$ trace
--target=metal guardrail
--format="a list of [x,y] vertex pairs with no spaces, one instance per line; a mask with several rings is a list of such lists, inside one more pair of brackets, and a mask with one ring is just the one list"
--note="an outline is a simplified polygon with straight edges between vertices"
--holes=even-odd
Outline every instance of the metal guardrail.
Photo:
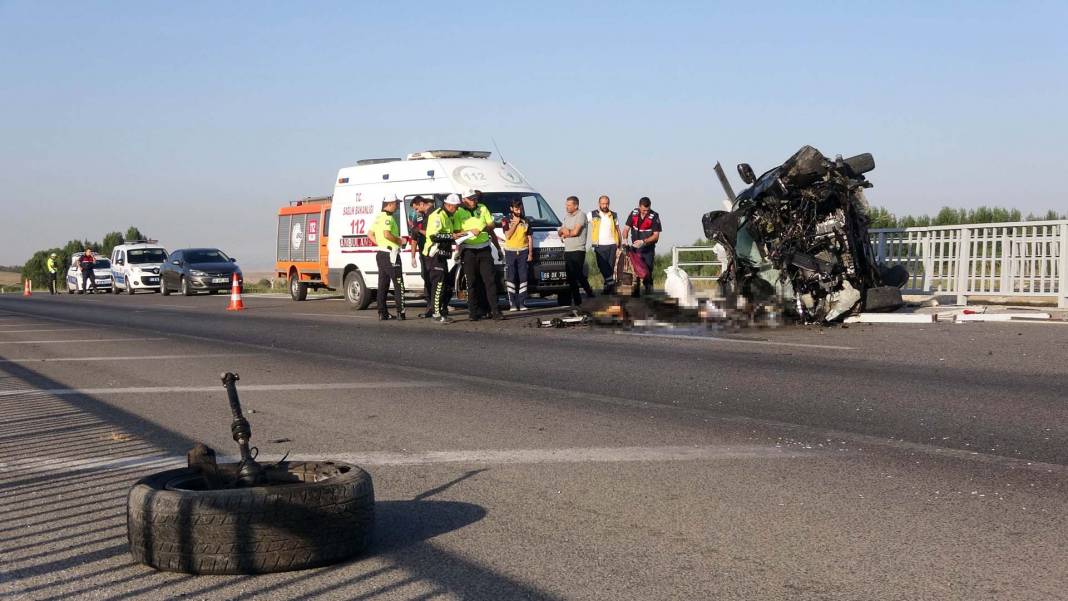
[[[967,304],[968,296],[1056,297],[1059,307],[1068,308],[1068,220],[903,228],[872,229],[870,234],[877,259],[890,265],[901,264],[910,272],[910,279],[904,289],[904,293],[956,295],[958,304]],[[692,273],[691,279],[713,280],[722,268],[710,246],[687,246],[672,248],[672,264]],[[683,260],[700,252],[706,253],[700,258],[712,260]]]

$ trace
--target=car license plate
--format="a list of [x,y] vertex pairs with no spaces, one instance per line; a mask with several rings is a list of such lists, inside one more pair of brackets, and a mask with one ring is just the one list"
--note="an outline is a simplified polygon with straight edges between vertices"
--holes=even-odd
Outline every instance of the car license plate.
[[110,280],[106,279],[97,279],[96,278],[95,283],[101,285],[106,284],[110,284]]
[[149,278],[143,278],[143,283],[151,285],[152,284],[158,284],[159,282],[159,278],[157,277],[151,277]]
[[543,272],[540,274],[540,278],[542,281],[557,280],[565,279],[566,277],[565,272]]
[[225,283],[226,283],[230,280],[227,278],[212,278],[212,283],[218,284]]

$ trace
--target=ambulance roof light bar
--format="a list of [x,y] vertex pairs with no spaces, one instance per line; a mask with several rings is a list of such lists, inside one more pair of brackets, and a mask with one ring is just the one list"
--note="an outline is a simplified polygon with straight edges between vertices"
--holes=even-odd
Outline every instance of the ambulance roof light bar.
[[407,156],[407,160],[438,159],[467,158],[473,158],[484,159],[489,157],[492,153],[488,151],[450,150],[430,150],[412,153]]

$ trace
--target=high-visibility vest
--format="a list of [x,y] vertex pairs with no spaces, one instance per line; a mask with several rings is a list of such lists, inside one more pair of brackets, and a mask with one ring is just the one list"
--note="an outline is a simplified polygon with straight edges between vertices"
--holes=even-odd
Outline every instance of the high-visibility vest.
[[488,246],[490,241],[490,232],[482,231],[484,227],[493,223],[493,218],[486,206],[480,203],[473,210],[469,210],[464,207],[459,207],[453,216],[453,223],[456,231],[469,231],[475,229],[480,230],[479,234],[463,242],[462,247],[467,248],[482,248]]
[[611,243],[607,242],[600,242],[599,239],[601,214],[600,210],[591,211],[590,218],[590,226],[592,234],[592,245],[607,244],[620,244],[620,238],[617,215],[614,211],[609,211],[608,218],[611,222],[612,228],[613,240]]
[[49,257],[47,261],[47,268],[49,273],[57,273],[57,266],[56,262],[54,258]]
[[377,215],[372,227],[372,231],[378,248],[387,251],[399,248],[399,244],[388,239],[383,235],[387,230],[399,239],[399,225],[392,215],[384,211],[380,211]]
[[457,231],[454,226],[453,221],[453,217],[448,214],[444,208],[438,208],[427,217],[424,247],[421,252],[427,256],[433,256],[431,250],[435,243],[432,238],[439,234],[449,234]]

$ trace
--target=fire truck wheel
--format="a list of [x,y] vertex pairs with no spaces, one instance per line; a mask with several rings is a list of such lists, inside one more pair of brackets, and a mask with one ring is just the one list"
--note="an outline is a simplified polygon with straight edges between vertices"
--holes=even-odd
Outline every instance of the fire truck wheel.
[[[268,486],[208,490],[199,472],[185,468],[156,473],[137,482],[128,494],[127,517],[129,549],[135,560],[160,570],[200,574],[251,574],[305,569],[340,562],[360,553],[369,544],[374,523],[374,494],[371,476],[355,465],[340,463],[292,462],[268,469]],[[236,464],[222,465],[218,468],[236,470]]]
[[290,275],[289,286],[291,297],[294,301],[302,301],[306,300],[308,291],[308,285],[300,282],[296,274]]
[[353,270],[346,275],[344,281],[345,296],[350,305],[359,310],[365,310],[370,304],[372,299],[368,289],[359,271]]

